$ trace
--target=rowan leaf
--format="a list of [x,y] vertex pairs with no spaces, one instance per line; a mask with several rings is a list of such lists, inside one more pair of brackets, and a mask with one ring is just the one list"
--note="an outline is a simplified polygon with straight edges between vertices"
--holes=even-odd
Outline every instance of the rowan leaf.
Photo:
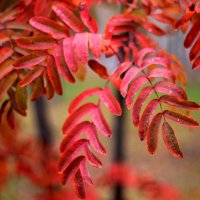
[[6,115],[8,124],[12,130],[13,129],[14,129],[16,125],[15,122],[15,118],[14,114],[13,109],[14,108],[10,107],[7,113],[7,117]]
[[184,46],[187,48],[189,48],[195,40],[197,37],[199,33],[200,29],[200,20],[197,20],[197,22],[195,22],[187,35],[184,41]]
[[163,78],[167,79],[171,81],[174,81],[175,78],[171,71],[168,69],[160,68],[156,68],[152,70],[151,70],[148,75],[148,78]]
[[62,93],[62,87],[60,79],[56,66],[55,61],[53,57],[54,56],[50,56],[50,54],[47,58],[47,73],[50,81],[55,91],[58,95],[61,95]]
[[80,16],[82,20],[85,25],[89,30],[89,31],[93,33],[97,33],[98,31],[98,26],[97,22],[93,19],[95,18],[92,18],[89,12],[89,9],[86,3],[84,2],[80,2],[79,7]]
[[156,13],[150,16],[152,17],[158,21],[162,23],[167,23],[165,24],[173,25],[175,21],[175,19],[170,16],[169,16],[162,12],[158,13]]
[[41,16],[37,16],[32,18],[31,19],[29,22],[32,26],[41,31],[45,33],[46,33],[50,34],[53,38],[58,39],[62,39],[70,35],[69,34],[68,30],[65,27],[58,23],[53,20],[46,17]]
[[200,51],[200,37],[199,35],[196,41],[190,51],[189,56],[189,57],[191,61],[195,59],[198,55]]
[[12,48],[7,46],[4,46],[0,48],[0,56],[1,54],[0,60],[0,64],[1,64],[5,61],[11,56],[12,56],[13,52],[13,49]]
[[27,37],[16,39],[16,42],[19,47],[31,50],[46,50],[54,48],[56,48],[56,39],[55,41],[52,37],[48,36],[33,36],[31,37]]
[[88,33],[80,33],[76,34],[73,40],[73,51],[75,55],[75,56],[77,59],[77,63],[81,65],[85,65],[88,61],[89,57],[88,52]]
[[80,165],[80,169],[81,175],[82,175],[85,182],[91,185],[93,184],[93,182],[89,173],[86,162],[85,160],[81,162]]
[[84,199],[86,195],[85,192],[84,184],[82,176],[80,170],[78,170],[78,171],[75,175],[74,180],[75,188],[77,192],[79,198]]
[[89,97],[96,95],[97,95],[101,92],[101,88],[90,88],[92,89],[88,89],[79,94],[70,104],[68,109],[69,113],[70,113],[74,112],[77,108],[83,101]]
[[194,61],[192,68],[193,69],[199,69],[200,67],[200,56],[198,56]]
[[148,151],[152,154],[154,154],[157,148],[158,142],[158,137],[160,125],[162,120],[162,115],[163,117],[162,113],[159,113],[155,115],[151,122],[147,132],[147,141]]
[[16,69],[21,69],[32,68],[32,67],[41,63],[46,59],[46,54],[45,54],[41,52],[39,53],[32,53],[28,55],[22,56],[21,58],[17,59],[17,61],[13,64]]
[[58,166],[59,173],[63,173],[64,171],[72,160],[76,157],[79,152],[79,151],[83,149],[86,144],[87,146],[89,141],[86,139],[81,139],[79,140],[74,143],[63,152],[60,158]]
[[41,96],[43,95],[45,91],[43,78],[44,77],[40,76],[34,80],[33,84],[33,88],[32,92],[31,97],[30,96],[31,101],[35,101],[36,100]]
[[164,142],[166,146],[172,155],[177,158],[182,158],[183,156],[178,144],[178,142],[175,135],[173,130],[171,126],[166,122],[164,122],[162,126],[162,134]]
[[132,121],[135,126],[137,126],[139,122],[140,118],[139,116],[143,105],[147,99],[153,92],[153,90],[151,86],[146,86],[148,87],[143,88],[134,104],[132,114]]
[[54,94],[54,90],[52,85],[49,79],[47,72],[47,70],[45,69],[43,74],[46,84],[45,90],[46,96],[48,100],[52,98],[53,98]]
[[142,75],[138,77],[132,82],[127,94],[126,99],[126,105],[129,110],[133,102],[135,96],[138,91],[144,84],[148,82],[148,80],[145,75]]
[[143,69],[144,69],[151,65],[160,65],[164,67],[168,67],[169,62],[168,61],[166,58],[160,57],[150,57],[152,58],[148,58],[144,59],[140,67]]
[[76,82],[75,81],[75,80],[69,69],[67,64],[65,60],[65,58],[63,52],[63,45],[62,43],[58,45],[57,48],[54,49],[54,56],[56,64],[56,65],[64,78],[69,82],[72,83]]
[[156,110],[159,103],[160,102],[156,99],[154,99],[150,101],[146,107],[143,113],[139,122],[139,134],[140,140],[144,140],[146,136],[147,132],[149,128],[149,125],[151,118],[153,115],[155,111]]
[[19,111],[20,110],[23,114],[23,112],[26,113],[25,110],[26,112],[27,106],[27,100],[28,96],[27,89],[28,88],[24,87],[17,86],[16,89],[15,93],[16,105]]
[[4,78],[0,83],[0,99],[1,101],[3,97],[6,93],[12,86],[15,82],[17,80],[18,76],[16,72],[13,72],[11,73]]
[[29,83],[31,83],[42,74],[44,70],[44,66],[35,66],[34,69],[33,69],[26,73],[22,80],[20,82],[20,86],[23,87],[29,85],[31,84]]
[[141,65],[145,56],[147,56],[147,55],[155,53],[155,50],[151,48],[145,48],[141,50],[136,54],[135,60],[135,64],[136,62],[138,66],[142,66]]
[[120,116],[122,114],[122,110],[120,105],[118,101],[112,93],[110,89],[107,87],[106,87],[99,93],[99,97],[100,99],[104,104],[110,111],[112,114]]
[[98,77],[104,78],[102,79],[107,79],[109,77],[106,67],[102,65],[98,62],[95,60],[89,60],[88,64],[91,69],[96,73],[100,76]]
[[93,56],[97,59],[99,59],[101,55],[102,45],[103,47],[103,42],[102,35],[100,34],[88,33],[89,48]]
[[170,82],[162,81],[158,81],[160,82],[156,83],[154,87],[155,91],[160,93],[167,94],[178,98],[185,99],[186,101],[187,97],[187,96],[184,90],[175,84]]
[[162,36],[165,35],[165,31],[160,28],[155,24],[151,22],[146,22],[143,24],[143,28],[153,34],[158,36]]
[[53,10],[60,19],[74,31],[77,32],[83,32],[84,30],[84,25],[82,23],[71,10],[59,3],[54,3],[54,5],[52,7]]
[[2,104],[0,110],[0,123],[2,123],[2,121],[3,115],[6,110],[7,105],[9,104],[9,100],[5,100]]
[[138,74],[141,70],[140,68],[136,67],[131,67],[126,73],[122,80],[120,90],[121,95],[124,97],[126,96],[128,88],[129,85]]
[[105,149],[100,142],[98,138],[96,129],[95,125],[91,122],[87,121],[84,121],[74,126],[72,129],[65,133],[66,135],[62,141],[60,147],[60,151],[63,152],[70,144],[71,143],[75,142],[73,141],[80,137],[81,134],[86,133],[88,136],[89,140],[95,151],[104,155],[106,154],[106,150]]
[[196,110],[200,108],[200,105],[194,102],[185,100],[171,96],[165,95],[163,96],[161,96],[159,100],[163,103],[165,103],[169,105],[173,106],[177,108],[182,108],[188,110]]
[[6,61],[0,64],[0,80],[10,73],[11,72],[13,71],[14,67],[13,68],[13,63],[14,61],[10,59],[7,59]]
[[199,123],[190,117],[187,116],[182,114],[167,110],[166,110],[163,112],[165,117],[170,119],[178,123],[186,126],[195,127],[199,126]]
[[84,162],[85,162],[85,156],[80,156],[76,158],[75,158],[64,171],[62,177],[62,183],[63,185],[66,184],[71,177],[74,176],[74,175],[79,169],[81,163]]
[[67,37],[69,38],[65,38],[63,41],[63,51],[65,60],[70,70],[70,71],[75,72],[77,72],[78,68],[77,63],[74,56],[73,51],[72,52],[73,47],[72,43],[74,38],[72,37]]

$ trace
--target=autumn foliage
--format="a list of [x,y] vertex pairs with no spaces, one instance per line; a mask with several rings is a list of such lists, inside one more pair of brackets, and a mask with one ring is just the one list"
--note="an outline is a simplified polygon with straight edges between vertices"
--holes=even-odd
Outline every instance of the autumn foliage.
[[[90,9],[96,2],[103,3],[102,1],[40,0],[19,0],[0,13],[0,99],[2,103],[0,111],[0,121],[5,118],[7,123],[13,130],[16,126],[15,114],[26,115],[28,98],[33,102],[43,95],[50,101],[55,94],[62,95],[63,89],[61,78],[76,87],[76,82],[84,81],[88,67],[100,78],[106,82],[104,87],[89,88],[75,97],[68,107],[68,113],[62,127],[63,139],[60,146],[60,158],[57,170],[62,177],[62,183],[65,184],[72,180],[75,185],[75,190],[80,198],[85,198],[85,183],[92,184],[93,182],[87,167],[87,163],[98,168],[102,167],[102,163],[92,151],[106,156],[106,150],[99,139],[99,134],[111,138],[112,132],[102,109],[104,105],[112,115],[120,116],[123,111],[111,88],[113,86],[118,90],[125,100],[126,108],[131,111],[133,125],[138,128],[139,140],[146,140],[148,150],[152,155],[156,152],[159,134],[162,134],[163,142],[171,154],[178,158],[183,157],[171,121],[185,126],[194,127],[199,126],[198,122],[189,115],[191,110],[199,110],[200,106],[196,103],[189,100],[184,89],[186,82],[185,71],[178,58],[159,47],[152,36],[167,37],[170,32],[180,30],[186,35],[183,46],[190,48],[189,57],[193,69],[198,69],[200,65],[200,37],[199,33],[200,25],[200,4],[195,1],[161,0],[128,1],[124,0],[114,2],[113,6],[121,6],[122,12],[110,18],[107,22],[103,33],[98,33],[98,24],[96,20],[91,14]],[[103,54],[107,58],[114,56],[119,60],[114,72],[108,73],[107,67],[102,64],[100,59]],[[29,170],[25,164],[20,162],[18,168],[20,173]],[[31,170],[32,178],[41,184],[45,184]],[[98,100],[96,103],[87,100],[92,96],[97,96]],[[20,154],[27,153],[19,148]],[[30,97],[27,91],[31,88]],[[81,134],[87,134],[84,139]],[[89,119],[85,120],[85,116],[89,116]],[[142,190],[146,187],[141,186]]]

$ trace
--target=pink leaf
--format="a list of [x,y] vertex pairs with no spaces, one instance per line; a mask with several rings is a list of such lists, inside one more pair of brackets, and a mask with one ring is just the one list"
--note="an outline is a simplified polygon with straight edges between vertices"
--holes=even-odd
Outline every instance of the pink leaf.
[[59,3],[54,3],[53,7],[52,8],[53,10],[60,19],[73,30],[76,32],[82,32],[84,31],[84,27],[82,23],[76,16],[73,12],[66,7]]
[[103,35],[99,34],[88,33],[89,47],[90,50],[92,54],[95,58],[99,59],[101,55],[102,45],[103,45],[102,42],[103,44],[102,39],[103,41],[102,36]]
[[77,72],[78,68],[77,64],[74,57],[73,50],[72,50],[73,48],[72,43],[74,38],[72,37],[67,37],[69,38],[65,38],[63,41],[63,51],[65,60],[70,70],[70,71],[75,72]]
[[122,110],[120,105],[118,101],[112,93],[110,89],[107,87],[105,87],[99,94],[99,96],[101,100],[104,104],[110,111],[112,113],[115,115],[121,116],[120,115],[122,114]]
[[89,12],[89,9],[86,3],[84,2],[80,2],[79,6],[80,16],[82,20],[85,25],[89,30],[89,31],[93,33],[97,33],[98,31],[98,25],[96,21],[92,18]]
[[181,108],[189,110],[196,110],[200,108],[200,104],[199,106],[197,103],[185,100],[171,96],[165,95],[163,96],[161,96],[159,100],[162,102],[175,107],[177,108]]
[[74,180],[75,188],[79,198],[84,199],[85,199],[86,193],[85,195],[85,190],[82,176],[80,170],[78,170],[78,171],[75,175]]
[[143,60],[146,55],[147,57],[147,55],[155,53],[155,50],[151,48],[145,48],[141,50],[140,50],[137,54],[135,58],[135,63],[140,66],[141,66]]
[[168,61],[166,58],[158,57],[150,57],[152,58],[147,58],[144,60],[143,61],[140,67],[143,69],[144,69],[151,65],[160,65],[164,67],[168,67],[169,62]]
[[173,130],[170,125],[166,122],[164,122],[162,128],[162,134],[164,142],[166,146],[170,152],[171,154],[177,158],[182,158],[183,156],[178,144],[178,142],[175,135]]
[[147,99],[153,92],[153,90],[151,86],[147,86],[149,87],[145,87],[140,93],[137,99],[134,104],[132,114],[132,120],[134,125],[137,126],[139,122],[139,115],[143,105]]
[[154,99],[150,101],[150,102],[145,109],[139,122],[139,135],[141,140],[144,140],[145,137],[149,128],[149,125],[151,118],[153,115],[155,111],[156,110],[159,103],[157,99]]
[[59,75],[55,64],[55,61],[52,55],[51,57],[50,54],[47,58],[47,73],[50,81],[56,93],[60,95],[62,94],[62,87]]
[[61,44],[56,47],[58,48],[55,48],[53,54],[55,59],[56,65],[60,71],[62,75],[68,82],[73,83],[75,82],[75,80],[69,69],[65,60],[65,58],[63,53],[63,49],[62,42]]
[[199,123],[190,117],[189,117],[185,115],[174,112],[172,111],[166,110],[165,109],[164,114],[165,117],[170,119],[176,122],[186,126],[195,127],[199,126]]
[[29,22],[32,26],[41,31],[45,33],[46,33],[50,34],[53,38],[58,39],[62,39],[69,35],[68,30],[63,26],[53,20],[50,19],[42,16],[36,16],[38,17],[33,17]]
[[155,115],[151,122],[147,132],[147,141],[148,151],[152,154],[154,154],[157,148],[158,142],[158,136],[159,132],[160,124],[162,120],[162,113],[157,113],[159,114]]
[[165,94],[167,94],[178,98],[185,99],[186,101],[187,97],[187,96],[184,90],[175,84],[170,82],[163,81],[159,81],[161,82],[156,83],[154,87],[155,91],[158,92]]
[[96,128],[92,122],[86,121],[84,121],[76,125],[69,131],[65,133],[66,135],[62,142],[60,146],[60,151],[62,152],[71,144],[69,143],[73,143],[73,141],[80,137],[81,134],[86,133],[88,136],[89,140],[95,151],[104,155],[106,154],[106,150],[105,149],[100,142],[98,138]]
[[70,113],[74,112],[81,103],[86,99],[91,96],[97,95],[101,92],[101,88],[90,88],[92,89],[88,89],[83,92],[80,94],[70,103],[68,111],[70,112],[68,113]]
[[163,78],[168,79],[172,81],[174,81],[174,77],[175,78],[171,71],[167,69],[161,68],[156,68],[152,70],[151,70],[148,75],[148,78]]
[[126,99],[126,105],[129,110],[133,102],[135,96],[138,91],[144,84],[148,82],[148,80],[145,75],[140,75],[142,76],[137,77],[132,83],[128,91]]

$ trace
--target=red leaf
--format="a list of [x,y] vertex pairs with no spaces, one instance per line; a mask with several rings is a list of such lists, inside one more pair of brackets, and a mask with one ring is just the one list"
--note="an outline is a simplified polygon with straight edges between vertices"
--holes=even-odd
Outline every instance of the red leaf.
[[162,113],[159,113],[155,115],[151,122],[147,132],[147,141],[148,151],[152,154],[154,154],[157,148],[158,140],[158,136],[159,132],[160,124],[162,120]]
[[139,122],[139,132],[140,140],[144,140],[144,139],[149,128],[149,125],[151,118],[153,115],[155,111],[156,110],[159,103],[157,99],[154,99],[150,101],[150,102],[145,109]]
[[16,42],[19,47],[31,50],[45,50],[53,48],[57,47],[56,46],[56,39],[55,41],[52,37],[48,36],[31,36],[33,37],[21,38],[17,39]]
[[95,60],[89,60],[88,64],[91,69],[96,73],[100,76],[98,77],[104,78],[102,79],[107,79],[109,75],[108,75],[106,67],[105,67]]
[[73,51],[75,55],[75,58],[77,58],[77,63],[81,65],[85,65],[88,61],[89,58],[88,53],[88,33],[78,33],[80,34],[76,34],[73,41]]
[[85,195],[85,190],[82,176],[80,170],[75,174],[74,180],[75,186],[75,188],[76,190],[79,198],[84,199],[85,199],[86,193]]
[[93,110],[95,110],[97,106],[93,103],[87,103],[83,105],[74,111],[69,115],[65,121],[63,126],[62,131],[64,134],[76,125],[77,122],[85,115],[89,114],[93,112]]
[[168,79],[172,81],[174,81],[175,78],[171,71],[167,69],[161,68],[156,68],[152,70],[151,70],[148,75],[148,78],[163,78]]
[[55,64],[55,61],[52,55],[51,57],[50,54],[47,58],[47,73],[50,81],[56,93],[60,95],[62,94],[62,87],[59,75]]
[[200,51],[200,36],[199,36],[192,48],[189,55],[190,60],[194,60],[198,55],[198,54]]
[[7,75],[14,69],[13,64],[14,61],[10,59],[7,60],[1,64],[0,65],[0,79],[4,78],[6,75]]
[[177,98],[172,96],[164,95],[165,96],[161,96],[159,100],[162,102],[175,107],[177,108],[181,108],[189,110],[196,110],[200,108],[200,105],[199,105],[194,102],[189,101],[180,99],[181,98]]
[[36,67],[32,70],[31,70],[28,72],[26,74],[20,82],[20,86],[23,87],[28,85],[42,74],[44,69],[44,66],[34,66]]
[[84,151],[87,159],[91,165],[97,168],[101,168],[102,166],[102,164],[100,160],[90,151],[88,146],[86,144],[84,147]]
[[159,81],[161,82],[156,83],[154,87],[155,91],[158,92],[166,94],[179,98],[184,99],[186,100],[187,98],[187,96],[184,90],[176,85],[176,84],[169,82],[163,81]]
[[98,106],[96,106],[96,107],[91,114],[93,120],[95,125],[99,131],[103,134],[108,137],[112,137],[111,136],[112,133],[110,128],[107,122],[102,113],[102,112]]
[[45,90],[46,96],[48,100],[52,98],[53,98],[54,94],[54,90],[52,85],[49,79],[47,72],[47,70],[44,70],[44,73],[43,73],[46,84]]
[[72,37],[67,37],[69,38],[65,38],[63,41],[63,51],[65,60],[70,70],[70,71],[75,72],[77,72],[78,68],[76,61],[74,57],[73,50],[72,50],[73,48],[72,43],[74,38]]
[[165,23],[171,25],[173,25],[175,21],[175,19],[161,12],[162,13],[157,13],[150,16],[152,17],[160,22]]
[[76,32],[82,32],[84,31],[84,27],[82,23],[76,16],[73,12],[66,7],[59,3],[54,3],[53,7],[52,8],[53,10],[60,19],[73,30]]
[[13,53],[13,49],[7,46],[5,46],[1,48],[0,51],[0,56],[1,54],[0,60],[0,64],[1,64],[10,57]]
[[29,22],[32,26],[41,31],[50,34],[53,38],[58,39],[62,39],[68,36],[69,36],[68,30],[63,26],[56,22],[48,18],[40,16],[36,17],[33,17]]
[[1,101],[6,92],[10,89],[17,79],[18,77],[17,73],[13,72],[14,73],[11,73],[4,78],[0,83],[0,99]]
[[199,69],[200,67],[200,56],[198,56],[195,60],[193,64],[192,69]]
[[3,115],[6,110],[7,105],[9,104],[9,100],[6,100],[2,103],[0,111],[0,123],[2,123],[2,119]]
[[155,24],[151,22],[145,22],[143,25],[144,29],[155,35],[159,36],[163,36],[165,33],[165,31],[160,28]]
[[120,90],[121,95],[124,97],[126,96],[128,88],[129,85],[138,74],[141,70],[140,68],[136,67],[134,67],[134,66],[130,68],[126,73],[122,80]]
[[122,110],[120,105],[118,101],[112,93],[110,89],[107,87],[105,87],[99,94],[99,96],[101,100],[104,104],[110,111],[112,113],[115,115],[121,116],[120,115],[122,114]]
[[80,156],[76,158],[75,158],[64,171],[63,174],[62,179],[62,183],[63,185],[67,183],[70,178],[70,177],[74,176],[74,175],[79,169],[81,163],[84,162],[85,162],[85,156]]
[[89,12],[89,9],[86,3],[84,2],[80,2],[79,6],[80,16],[82,20],[85,25],[89,30],[89,31],[93,33],[97,33],[98,31],[98,25],[96,21],[92,18]]
[[6,34],[2,32],[0,34],[0,45],[4,45],[2,44],[5,43],[10,40],[10,39],[7,34]]
[[95,151],[104,155],[106,154],[106,150],[105,149],[100,142],[98,138],[96,128],[93,123],[92,123],[88,121],[83,121],[72,128],[72,129],[65,133],[66,135],[62,142],[60,146],[60,151],[62,152],[71,144],[69,143],[73,143],[73,141],[80,137],[81,134],[85,133],[88,135],[89,139],[89,140]]
[[95,58],[99,59],[101,55],[102,43],[104,42],[102,42],[103,38],[102,40],[102,36],[103,35],[99,34],[88,33],[89,47],[90,50],[92,54]]
[[164,114],[165,117],[170,119],[174,121],[183,125],[189,126],[191,127],[195,127],[199,126],[198,122],[191,118],[185,115],[174,112],[172,111],[166,110],[165,109]]
[[13,109],[11,106],[9,110],[8,109],[7,117],[7,121],[11,129],[14,129],[15,127],[15,118],[14,114]]
[[41,53],[34,53],[27,55],[24,56],[18,59],[17,60],[14,64],[13,64],[16,69],[21,69],[30,68],[43,62],[46,58],[46,54],[44,54],[40,52]]
[[33,85],[33,90],[30,98],[32,102],[33,101],[34,101],[38,99],[45,91],[44,84],[42,76],[39,76],[38,78],[34,80]]
[[22,112],[22,113],[26,113],[25,110],[26,112],[27,106],[27,100],[28,96],[27,89],[26,87],[22,87],[18,86],[16,87],[15,96],[16,105],[18,109],[18,110]]
[[162,134],[164,142],[166,146],[172,155],[177,158],[182,158],[183,156],[178,144],[178,142],[175,135],[173,130],[170,125],[166,122],[164,122],[162,126]]
[[151,65],[162,65],[164,67],[168,67],[169,62],[168,61],[166,58],[158,57],[150,57],[152,58],[148,58],[144,60],[143,61],[141,65],[141,68],[144,69]]
[[141,66],[143,60],[146,55],[147,57],[147,55],[155,53],[155,50],[151,48],[145,48],[141,50],[140,50],[137,54],[135,58],[135,63],[137,63],[137,65]]
[[199,20],[195,23],[194,23],[192,27],[186,37],[184,42],[184,46],[187,48],[189,48],[195,40],[197,37],[199,33],[200,29],[200,20]]
[[70,113],[74,112],[81,103],[87,98],[92,96],[97,95],[101,92],[101,88],[90,88],[92,89],[88,89],[84,91],[75,98],[70,104],[68,109],[69,113]]
[[126,105],[129,110],[133,102],[135,96],[138,91],[144,84],[148,82],[148,80],[145,75],[144,75],[137,77],[132,83],[128,91],[126,99]]
[[61,42],[61,44],[57,46],[58,47],[54,49],[54,56],[56,64],[62,75],[65,79],[71,83],[74,83],[75,81],[75,80],[69,69],[65,60],[65,58],[63,52],[63,45]]
[[132,114],[132,120],[134,125],[137,126],[139,122],[139,115],[143,105],[147,99],[153,92],[153,90],[151,86],[147,86],[149,87],[145,87],[140,93],[137,99],[134,104]]

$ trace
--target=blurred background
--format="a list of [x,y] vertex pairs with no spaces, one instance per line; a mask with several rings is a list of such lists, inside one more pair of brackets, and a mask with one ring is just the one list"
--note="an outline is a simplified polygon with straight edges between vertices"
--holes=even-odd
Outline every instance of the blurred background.
[[[164,145],[161,136],[159,139],[159,147],[155,155],[151,156],[148,152],[146,143],[139,140],[137,129],[132,125],[130,112],[125,112],[123,123],[123,130],[120,134],[122,146],[118,146],[115,132],[119,128],[116,128],[118,119],[114,119],[105,109],[106,116],[113,129],[113,136],[110,140],[100,137],[108,152],[108,156],[99,158],[103,161],[103,167],[100,171],[90,167],[90,170],[95,184],[98,185],[97,191],[98,195],[87,198],[94,199],[98,199],[96,196],[103,200],[120,199],[140,200],[153,199],[156,194],[151,194],[151,191],[155,192],[155,184],[161,184],[172,187],[167,189],[167,193],[175,191],[176,194],[166,197],[165,199],[177,199],[174,197],[180,195],[180,199],[187,200],[200,200],[200,128],[190,129],[181,125],[173,124],[179,144],[184,155],[184,159],[177,159],[171,156]],[[19,125],[18,131],[19,133],[19,138],[25,140],[31,138],[46,137],[49,142],[54,144],[56,153],[58,152],[59,144],[62,138],[61,127],[67,115],[67,106],[75,96],[87,88],[97,86],[103,86],[105,83],[99,79],[92,71],[89,71],[84,82],[79,82],[75,85],[70,85],[63,81],[64,96],[56,96],[52,101],[48,102],[44,99],[40,99],[38,103],[33,104],[29,104],[28,116],[24,118],[18,117]],[[155,38],[161,46],[165,48],[171,53],[177,55],[185,67],[188,77],[188,84],[186,88],[189,100],[200,103],[200,98],[199,87],[200,81],[198,71],[192,71],[190,63],[187,58],[188,53],[183,48],[183,41],[184,37],[181,33],[172,34],[166,38]],[[4,200],[35,199],[35,193],[40,194],[40,191],[24,176],[16,176],[11,173],[8,176],[6,183],[0,189],[0,199]],[[94,5],[93,10],[94,15],[100,26],[100,32],[102,32],[109,17],[119,12],[120,7],[109,4]],[[132,173],[133,181],[140,178],[140,182],[147,185],[149,184],[151,188],[147,188],[144,192],[137,183],[135,187],[130,184],[122,181],[120,186],[108,179],[119,176],[123,176],[127,179]],[[113,58],[106,60],[102,58],[101,62],[105,64],[110,72],[116,67],[117,61]],[[41,101],[45,113],[43,113],[46,125],[38,123],[38,114],[37,109],[40,109],[37,104],[41,105]],[[113,163],[123,162],[120,168],[112,168]],[[193,116],[200,122],[200,114],[194,112]],[[41,127],[45,129],[46,136],[41,136]],[[0,1],[1,11],[5,5],[2,0]],[[120,194],[119,190],[123,192],[123,198],[115,196]],[[0,171],[6,173],[2,166],[0,166]],[[121,156],[116,154],[120,148]],[[1,129],[1,135],[6,129]],[[64,196],[63,200],[71,197]],[[32,154],[37,150],[33,148]],[[52,197],[56,200],[62,198]],[[52,156],[48,152],[46,156]],[[11,157],[9,164],[13,162]],[[45,171],[46,175],[48,175],[49,171]],[[56,168],[53,169],[56,175]],[[130,174],[125,174],[128,170]],[[67,186],[64,189],[69,190]],[[158,199],[164,199],[158,196]],[[91,190],[95,190],[95,186]],[[46,198],[50,200],[50,196]]]

